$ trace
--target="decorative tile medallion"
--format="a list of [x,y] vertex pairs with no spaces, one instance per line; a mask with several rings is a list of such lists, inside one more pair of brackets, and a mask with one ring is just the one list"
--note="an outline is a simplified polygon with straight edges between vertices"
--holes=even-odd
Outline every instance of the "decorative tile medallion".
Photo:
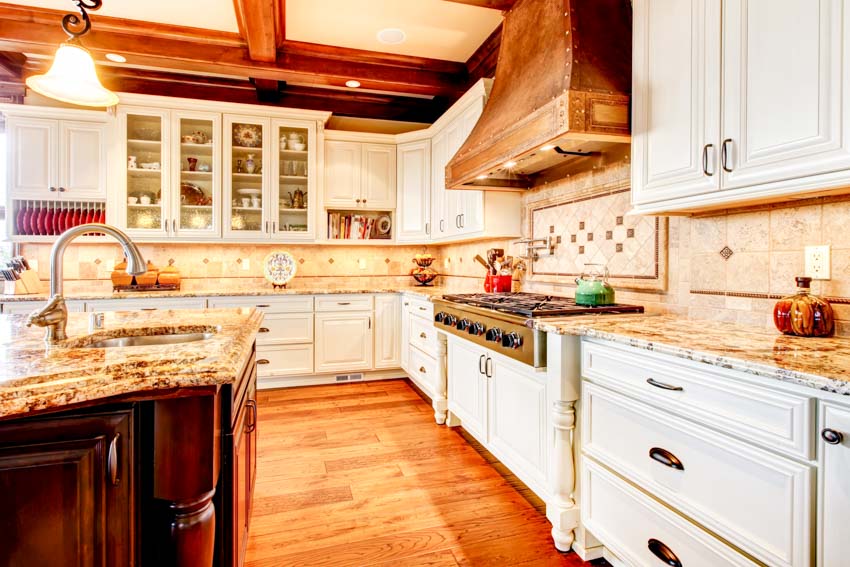
[[720,250],[719,254],[726,260],[728,260],[734,253],[732,249],[727,246],[724,246],[724,248]]
[[527,209],[528,221],[532,238],[546,238],[554,225],[556,235],[564,235],[563,243],[556,246],[554,256],[543,255],[530,265],[529,276],[533,282],[567,283],[583,272],[587,264],[603,264],[607,266],[614,286],[636,289],[666,289],[667,247],[667,218],[625,215],[631,208],[629,188],[621,184],[618,188],[566,199],[556,198],[529,204]]

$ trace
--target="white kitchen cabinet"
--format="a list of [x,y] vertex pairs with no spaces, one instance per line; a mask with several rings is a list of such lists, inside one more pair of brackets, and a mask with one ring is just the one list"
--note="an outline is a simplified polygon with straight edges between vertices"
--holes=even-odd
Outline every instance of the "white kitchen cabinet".
[[432,226],[431,233],[432,239],[446,239],[450,234],[450,224],[447,219],[448,214],[447,205],[447,192],[445,188],[445,168],[452,154],[449,153],[449,145],[447,133],[443,131],[435,134],[431,140],[431,220]]
[[850,555],[850,540],[847,536],[847,530],[850,525],[850,486],[848,486],[848,471],[850,471],[850,407],[828,402],[821,402],[820,409],[819,445],[818,544],[818,567],[827,567],[845,565]]
[[[274,240],[299,241],[313,241],[316,236],[316,213],[320,201],[318,193],[317,155],[318,141],[317,127],[315,121],[273,119],[271,128],[274,135],[272,142],[272,181],[273,190],[268,201],[269,215],[272,220],[270,237]],[[300,190],[302,197],[300,204],[298,197]]]
[[107,160],[106,156],[107,124],[103,122],[41,118],[10,115],[7,120],[8,152],[8,185],[10,198],[19,199],[66,200],[106,199]]
[[315,369],[316,373],[346,372],[358,370],[370,370],[373,366],[373,312],[343,311],[341,312],[316,312],[315,317]]
[[266,386],[264,382],[277,378],[284,378],[290,376],[302,376],[312,374],[314,370],[313,362],[314,354],[314,347],[313,343],[299,344],[271,344],[261,345],[258,340],[256,355],[257,359],[258,387],[278,387],[279,383]]
[[411,346],[409,341],[410,333],[410,324],[412,317],[410,310],[410,300],[405,296],[402,301],[401,316],[401,336],[400,367],[410,375],[410,356]]
[[396,208],[396,150],[395,145],[341,140],[326,140],[325,145],[325,176],[324,203],[327,208],[387,210]]
[[846,59],[850,51],[846,46],[850,30],[847,8],[842,0],[725,0],[723,4],[723,143],[726,149],[727,165],[722,172],[722,189],[730,190],[850,168],[850,118],[846,115],[850,107],[850,63]]
[[634,4],[635,37],[633,59],[633,163],[632,194],[635,213],[691,212],[750,202],[783,201],[795,195],[840,192],[850,184],[850,42],[850,14],[841,0],[815,0],[803,4],[794,0],[727,0],[722,3],[703,0],[644,2]]
[[431,233],[430,211],[431,203],[430,169],[431,161],[431,147],[430,140],[422,140],[397,145],[398,201],[396,219],[396,239],[401,242],[412,241],[422,241],[428,239]]
[[273,190],[271,180],[274,169],[272,165],[274,140],[272,135],[270,118],[259,116],[225,114],[223,118],[224,155],[223,164],[224,194],[224,206],[223,225],[225,238],[237,240],[244,239],[267,239],[271,237],[274,208],[271,201],[277,192]]
[[399,368],[401,364],[401,328],[402,318],[401,299],[398,294],[375,295],[375,297],[374,356],[374,369],[380,369]]
[[708,193],[720,189],[719,159],[720,123],[720,47],[721,3],[710,0],[642,0],[634,3],[633,24],[634,29],[633,76],[632,161],[632,197],[635,204]]
[[448,342],[448,410],[460,419],[464,429],[483,444],[487,445],[487,367],[487,350],[467,341],[450,338]]

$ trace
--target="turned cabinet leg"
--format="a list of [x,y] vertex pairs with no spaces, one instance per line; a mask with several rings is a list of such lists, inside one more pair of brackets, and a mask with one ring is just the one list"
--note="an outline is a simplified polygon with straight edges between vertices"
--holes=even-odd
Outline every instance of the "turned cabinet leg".
[[551,500],[547,508],[547,516],[552,523],[552,535],[556,549],[569,552],[575,540],[574,532],[579,523],[579,511],[573,498],[575,487],[575,462],[573,456],[573,437],[575,426],[575,401],[555,401],[551,413],[554,438],[553,467],[551,485]]
[[212,566],[215,546],[215,508],[212,500],[215,489],[198,498],[178,501],[170,503],[170,509],[173,516],[171,524],[171,539],[173,554],[173,563],[176,567],[203,566]]
[[447,342],[444,334],[438,334],[437,365],[437,384],[434,398],[432,404],[435,411],[435,419],[436,423],[441,425],[446,423],[447,419],[447,410],[448,406],[447,399]]

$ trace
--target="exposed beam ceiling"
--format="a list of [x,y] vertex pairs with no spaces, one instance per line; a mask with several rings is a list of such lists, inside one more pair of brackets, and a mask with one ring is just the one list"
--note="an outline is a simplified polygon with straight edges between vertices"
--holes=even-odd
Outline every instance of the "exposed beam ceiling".
[[499,25],[493,32],[481,45],[469,59],[466,63],[468,73],[473,81],[477,80],[482,77],[486,77],[491,78],[495,76],[495,71],[501,43],[502,25]]
[[237,22],[241,35],[247,43],[250,59],[254,61],[269,62],[275,62],[277,57],[277,51],[279,35],[276,29],[281,20],[277,13],[279,8],[286,0],[233,0]]
[[495,9],[505,11],[511,9],[516,0],[447,0],[449,1],[457,3],[475,6],[479,7]]

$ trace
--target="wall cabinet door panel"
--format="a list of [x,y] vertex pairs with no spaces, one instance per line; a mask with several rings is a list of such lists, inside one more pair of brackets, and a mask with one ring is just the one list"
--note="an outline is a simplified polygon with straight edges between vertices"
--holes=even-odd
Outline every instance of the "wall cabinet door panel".
[[362,181],[361,170],[362,151],[360,142],[353,142],[330,140],[325,142],[325,171],[324,202],[327,207],[354,207],[361,194],[361,185]]
[[393,294],[391,295],[376,295],[375,300],[375,320],[374,341],[375,345],[374,368],[378,369],[399,368],[401,363],[401,356],[400,352],[402,348],[400,326],[402,321],[401,304],[400,296]]
[[723,189],[731,189],[850,168],[850,118],[846,114],[850,108],[848,85],[845,75],[850,66],[846,59],[846,22],[850,20],[843,2],[839,0],[813,0],[809,2],[790,0],[728,0],[724,2],[723,39],[723,113],[723,137],[726,141],[727,168],[723,172]]
[[430,141],[425,140],[399,145],[397,151],[397,160],[398,202],[396,220],[396,236],[398,241],[421,241],[430,237],[431,229],[431,200],[430,171],[431,158],[430,151]]
[[482,443],[487,443],[487,380],[484,371],[487,355],[485,350],[463,340],[449,340],[448,345],[448,398],[449,410],[459,417],[465,429]]
[[395,146],[384,144],[363,144],[361,197],[363,206],[372,209],[394,209],[396,205],[396,165]]
[[[850,540],[847,536],[847,528],[850,524],[850,487],[848,487],[848,471],[850,471],[850,408],[830,403],[822,402],[820,410],[819,465],[819,492],[818,496],[819,520],[819,548],[818,566],[825,567],[844,564],[850,556]],[[834,442],[828,444],[825,438]]]
[[8,144],[8,191],[13,198],[48,199],[56,199],[59,181],[58,158],[59,122],[55,120],[15,117],[11,117],[7,120]]
[[106,136],[107,124],[95,123],[62,121],[60,125],[60,189],[62,199],[105,199],[107,187],[106,152]]

